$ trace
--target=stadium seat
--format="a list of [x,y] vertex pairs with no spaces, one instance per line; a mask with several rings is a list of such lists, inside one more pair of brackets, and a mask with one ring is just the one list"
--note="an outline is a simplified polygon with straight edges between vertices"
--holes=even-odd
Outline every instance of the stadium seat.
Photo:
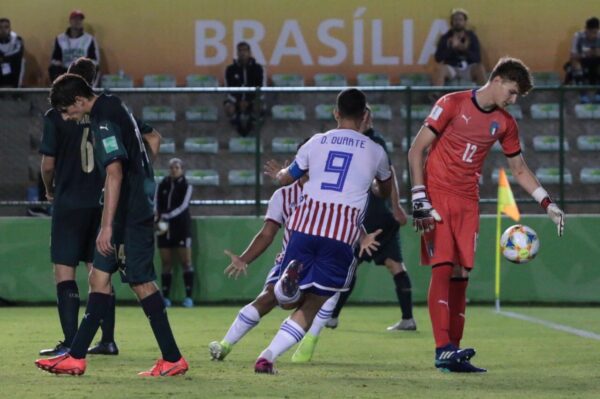
[[175,153],[176,146],[175,145],[175,141],[171,138],[167,138],[163,137],[160,142],[159,153]]
[[391,120],[392,118],[392,111],[390,106],[386,104],[370,104],[373,119],[376,120]]
[[384,140],[386,147],[388,153],[393,153],[394,151],[394,145],[392,140],[384,136],[381,137],[384,139]]
[[575,107],[575,114],[578,119],[600,119],[600,104],[576,104]]
[[148,88],[165,88],[176,87],[176,80],[173,75],[163,74],[153,74],[149,75],[145,75],[143,79],[143,87]]
[[506,109],[514,118],[518,120],[523,119],[523,114],[521,106],[517,104],[512,104],[514,105],[509,105]]
[[560,85],[561,81],[559,73],[551,71],[549,72],[536,72],[532,73],[534,80],[534,84],[537,86],[549,86]]
[[600,135],[586,135],[582,136],[577,136],[577,146],[580,151],[596,151],[600,150]]
[[[535,151],[546,152],[554,152],[559,151],[559,137],[554,135],[538,135],[533,137],[533,147]],[[565,138],[563,143],[563,147],[565,151],[569,151],[569,144],[566,138]]]
[[[492,171],[491,178],[491,179],[494,184],[498,183],[499,174],[499,170],[500,169],[496,168]],[[504,168],[507,178],[510,183],[516,183],[516,181],[513,175],[511,170],[507,168]]]
[[186,87],[219,87],[219,81],[214,75],[191,74],[186,76]]
[[168,106],[144,106],[142,110],[142,117],[144,121],[151,122],[174,122],[176,119],[176,115],[175,111],[172,107]]
[[347,80],[345,76],[341,74],[331,73],[317,73],[314,77],[315,86],[319,86],[334,87],[334,86],[341,87],[348,85]]
[[119,88],[133,88],[133,81],[131,77],[127,75],[121,75],[115,74],[113,75],[103,75],[101,79],[101,87],[106,89]]
[[533,119],[559,119],[559,103],[540,103],[538,104],[531,104],[531,115]]
[[317,120],[334,120],[333,111],[335,107],[333,104],[318,104],[315,108],[315,112]]
[[[560,179],[559,167],[541,167],[536,170],[535,174],[539,181],[543,184],[558,184]],[[572,184],[572,175],[569,169],[565,168],[564,173],[564,184]]]
[[206,105],[201,105],[199,106],[195,106],[188,108],[185,112],[185,117],[187,121],[192,122],[200,122],[198,121],[207,122],[216,122],[218,119],[218,110],[216,106]]
[[306,119],[305,109],[303,105],[297,104],[293,104],[291,105],[274,105],[272,108],[272,115],[274,120],[302,120],[302,121]]
[[[228,181],[230,185],[235,186],[254,185],[256,181],[256,171],[253,169],[237,169],[228,171]],[[260,181],[262,185],[262,176],[260,176]]]
[[185,174],[186,178],[190,184],[194,185],[205,186],[219,186],[219,176],[217,170],[207,169],[195,169],[193,170],[187,170]]
[[155,169],[154,172],[154,179],[157,185],[158,184],[162,181],[163,178],[169,174],[169,171],[166,169]]
[[283,87],[295,87],[300,86],[300,87],[304,86],[304,79],[301,75],[297,74],[273,74],[271,78],[274,86]]
[[598,167],[585,167],[587,168],[582,168],[580,172],[580,179],[581,183],[590,184],[596,184],[600,183],[600,168]]
[[272,141],[272,151],[275,153],[295,153],[298,145],[301,141],[298,137],[274,137]]
[[426,73],[410,73],[406,74],[400,74],[400,85],[405,86],[431,86],[431,76]]
[[[412,105],[411,110],[411,118],[414,120],[423,120],[428,116],[431,111],[432,106],[427,104],[418,104],[416,105]],[[403,118],[407,118],[407,110],[405,105],[400,108],[401,116]]]
[[[229,143],[229,149],[231,153],[255,153],[256,149],[256,139],[253,137],[233,137],[235,138],[230,138]],[[261,142],[260,151],[262,152],[263,148]]]
[[388,74],[367,73],[359,73],[357,76],[357,82],[358,86],[390,86],[390,81]]
[[214,137],[195,137],[187,138],[184,143],[184,149],[186,152],[199,153],[218,153],[219,147],[218,140]]

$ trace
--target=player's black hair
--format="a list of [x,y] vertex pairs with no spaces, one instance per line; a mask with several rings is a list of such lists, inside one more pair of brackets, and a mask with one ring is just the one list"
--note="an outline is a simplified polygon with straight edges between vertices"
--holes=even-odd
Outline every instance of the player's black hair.
[[596,17],[592,17],[587,20],[586,19],[586,23],[585,28],[589,30],[595,29],[599,29],[600,27],[600,20]]
[[497,76],[498,76],[505,80],[516,82],[518,86],[520,95],[526,95],[533,87],[533,78],[529,69],[520,59],[509,57],[503,57],[497,63],[491,73],[489,80],[493,80]]
[[92,85],[95,79],[96,73],[97,68],[95,63],[91,59],[84,57],[80,57],[73,62],[69,67],[67,73],[79,75],[85,79],[88,84]]
[[363,117],[366,110],[367,103],[365,94],[361,90],[354,88],[350,88],[344,90],[338,94],[336,104],[340,117],[352,119],[360,119]]
[[8,18],[4,17],[0,18],[0,23],[7,22],[10,26],[10,20]]
[[76,97],[84,97],[90,99],[94,96],[94,92],[88,83],[79,75],[66,73],[60,76],[53,82],[50,92],[49,100],[52,107],[60,111],[62,109],[72,105],[76,102]]

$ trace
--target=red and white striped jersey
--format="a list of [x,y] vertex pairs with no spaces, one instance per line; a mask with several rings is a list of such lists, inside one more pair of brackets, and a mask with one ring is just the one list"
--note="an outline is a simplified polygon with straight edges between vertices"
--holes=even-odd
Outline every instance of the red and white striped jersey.
[[360,225],[368,197],[369,188],[374,178],[382,181],[389,179],[391,175],[388,158],[383,148],[375,142],[357,131],[346,129],[335,129],[324,133],[315,135],[299,149],[295,159],[297,166],[308,173],[310,177],[303,189],[304,199],[287,224],[289,229],[307,234],[335,239],[353,245],[358,237]]
[[275,257],[275,263],[278,264],[282,262],[285,254],[285,250],[290,236],[290,231],[286,224],[295,209],[302,199],[302,187],[298,181],[288,186],[282,187],[276,190],[270,198],[265,219],[273,222],[281,226],[285,226],[281,252]]

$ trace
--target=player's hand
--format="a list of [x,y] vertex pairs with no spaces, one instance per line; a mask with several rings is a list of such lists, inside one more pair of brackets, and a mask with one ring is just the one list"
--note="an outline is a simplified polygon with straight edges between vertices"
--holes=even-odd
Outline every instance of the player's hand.
[[277,161],[273,159],[271,159],[265,163],[263,170],[264,170],[264,174],[270,177],[271,179],[276,180],[278,172],[285,168],[289,165],[289,161],[285,160],[282,164]]
[[550,203],[546,209],[546,211],[551,220],[556,224],[558,236],[561,237],[564,232],[564,227],[565,215],[563,211],[554,203]]
[[380,243],[375,238],[384,230],[379,229],[371,233],[366,235],[360,240],[360,244],[359,257],[362,257],[364,252],[366,252],[368,256],[373,256],[371,251],[375,251],[379,249]]
[[426,194],[425,186],[414,186],[412,190],[413,218],[413,225],[416,231],[422,233],[426,233],[434,230],[436,221],[441,223],[442,219],[438,212],[433,208]]
[[97,249],[100,254],[107,257],[111,255],[114,251],[114,248],[112,244],[112,227],[111,226],[107,227],[101,227],[97,237],[96,244]]
[[224,273],[229,278],[233,277],[236,281],[241,273],[247,275],[248,264],[245,262],[238,256],[226,249],[224,252],[226,255],[230,257],[231,261],[230,265],[225,268]]
[[396,221],[402,226],[406,225],[408,218],[406,213],[403,207],[402,207],[399,202],[397,205],[393,207],[393,216]]

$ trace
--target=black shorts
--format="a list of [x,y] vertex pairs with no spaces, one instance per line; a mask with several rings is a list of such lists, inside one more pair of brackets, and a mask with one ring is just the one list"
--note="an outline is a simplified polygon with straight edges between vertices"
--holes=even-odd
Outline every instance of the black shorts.
[[402,263],[403,261],[402,253],[400,244],[399,229],[399,224],[395,223],[383,228],[383,231],[376,237],[380,244],[379,249],[370,256],[365,253],[363,255],[359,260],[359,262],[373,262],[377,265],[384,265],[387,258],[397,262]]
[[81,262],[92,262],[94,258],[95,243],[101,219],[102,208],[84,208],[82,209],[54,210],[52,217],[51,228],[51,261],[55,264],[57,264],[75,267]]
[[114,224],[113,229],[113,244],[115,248],[115,252],[106,258],[97,251],[95,251],[94,260],[94,267],[100,270],[111,274],[120,271],[123,283],[139,284],[157,280],[153,262],[154,254],[154,230],[153,219],[149,219],[148,221],[129,225],[124,225]]
[[191,220],[174,220],[169,222],[169,227],[167,232],[157,236],[158,248],[191,248],[192,241],[191,234]]

